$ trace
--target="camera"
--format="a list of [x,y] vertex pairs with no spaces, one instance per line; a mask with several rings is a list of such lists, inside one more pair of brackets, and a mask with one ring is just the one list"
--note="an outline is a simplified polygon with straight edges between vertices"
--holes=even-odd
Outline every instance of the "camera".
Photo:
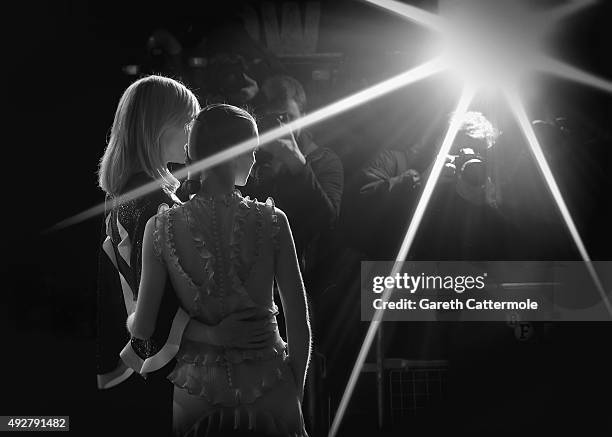
[[455,175],[471,185],[478,187],[485,184],[487,175],[486,172],[486,161],[483,155],[475,152],[473,148],[460,148],[457,155],[450,155],[451,161],[455,171]]
[[289,119],[288,114],[284,113],[268,113],[261,117],[257,124],[260,132],[266,132],[272,130],[281,126],[288,123]]

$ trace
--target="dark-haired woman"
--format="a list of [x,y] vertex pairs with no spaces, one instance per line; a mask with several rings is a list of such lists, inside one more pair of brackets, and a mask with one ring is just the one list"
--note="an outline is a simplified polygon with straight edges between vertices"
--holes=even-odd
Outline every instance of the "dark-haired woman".
[[[165,282],[171,282],[182,306],[193,318],[212,327],[198,338],[182,339],[177,358],[177,365],[168,377],[174,384],[174,435],[230,435],[234,433],[253,433],[274,436],[306,436],[301,409],[304,383],[310,352],[310,330],[305,294],[291,233],[285,214],[274,206],[271,199],[263,203],[244,198],[234,188],[245,184],[254,162],[253,147],[230,160],[208,169],[199,176],[201,187],[192,199],[184,204],[161,213],[148,221],[144,235],[142,276],[135,313],[128,318],[128,327],[134,338],[146,341],[153,333]],[[254,120],[246,111],[229,105],[210,105],[199,113],[192,128],[187,151],[190,160],[200,160],[238,143],[257,139],[257,128]],[[273,282],[277,280],[286,316],[288,344],[280,337],[276,321],[278,309],[273,299]],[[233,319],[246,317],[254,325],[248,336],[231,328]]]

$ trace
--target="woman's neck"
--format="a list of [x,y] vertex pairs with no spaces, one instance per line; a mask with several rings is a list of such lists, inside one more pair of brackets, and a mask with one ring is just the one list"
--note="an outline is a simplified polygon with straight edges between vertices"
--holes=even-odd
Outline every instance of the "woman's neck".
[[234,182],[234,178],[226,177],[221,179],[213,174],[206,178],[203,182],[201,188],[200,193],[207,195],[225,195],[233,193],[235,189]]

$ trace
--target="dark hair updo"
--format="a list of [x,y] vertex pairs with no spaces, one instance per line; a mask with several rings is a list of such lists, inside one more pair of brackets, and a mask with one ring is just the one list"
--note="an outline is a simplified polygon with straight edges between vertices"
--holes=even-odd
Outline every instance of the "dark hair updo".
[[223,150],[236,145],[258,135],[257,125],[253,116],[243,109],[227,104],[211,104],[202,109],[197,115],[194,120],[189,138],[189,157],[192,161],[204,159]]

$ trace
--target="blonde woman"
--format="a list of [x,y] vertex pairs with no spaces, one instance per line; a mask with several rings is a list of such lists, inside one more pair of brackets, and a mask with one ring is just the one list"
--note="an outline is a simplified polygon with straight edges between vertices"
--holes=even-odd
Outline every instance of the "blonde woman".
[[[274,206],[270,198],[265,204],[242,197],[235,187],[245,185],[254,162],[252,150],[204,172],[199,192],[183,205],[163,212],[149,220],[144,231],[143,254],[143,273],[135,312],[128,320],[128,328],[134,337],[146,342],[155,331],[166,284],[172,284],[182,307],[195,319],[210,326],[218,335],[212,337],[206,332],[182,339],[175,368],[168,377],[174,384],[174,436],[241,435],[306,436],[301,408],[304,382],[309,359],[311,337],[305,293],[290,228],[285,214]],[[216,104],[204,108],[196,118],[189,140],[188,152],[190,159],[203,159],[230,146],[258,136],[255,121],[246,111],[230,105]],[[278,284],[286,319],[288,345],[280,336],[276,320],[278,309],[273,298],[273,281]],[[233,318],[249,317],[250,330],[237,335],[232,324]],[[227,339],[222,345],[219,338]]]
[[[132,340],[125,326],[126,317],[134,311],[141,275],[143,233],[148,219],[174,203],[170,195],[180,184],[167,168],[169,162],[184,163],[189,124],[200,109],[197,100],[193,93],[180,83],[170,78],[152,75],[138,80],[128,87],[119,101],[108,144],[100,162],[99,185],[106,192],[108,209],[102,232],[97,291],[97,367],[98,388],[106,390],[101,392],[102,408],[108,412],[108,420],[113,421],[115,412],[122,427],[132,422],[125,419],[141,411],[149,419],[138,422],[137,431],[152,430],[171,430],[172,386],[162,377],[166,375],[162,370],[175,356],[183,334],[188,335],[191,330],[207,332],[213,338],[215,332],[190,320],[189,315],[180,309],[170,282],[164,291],[155,332],[147,342]],[[156,182],[158,189],[126,202],[119,202],[119,196],[152,181]],[[146,385],[141,377],[130,377],[134,371],[129,365],[151,375]],[[235,320],[233,328],[240,333],[240,320]]]

